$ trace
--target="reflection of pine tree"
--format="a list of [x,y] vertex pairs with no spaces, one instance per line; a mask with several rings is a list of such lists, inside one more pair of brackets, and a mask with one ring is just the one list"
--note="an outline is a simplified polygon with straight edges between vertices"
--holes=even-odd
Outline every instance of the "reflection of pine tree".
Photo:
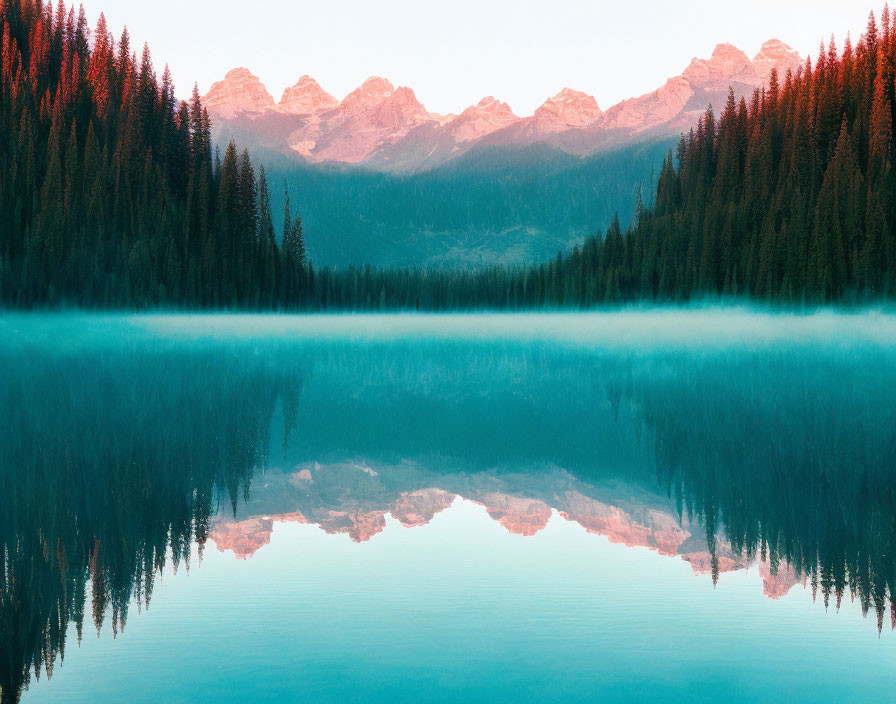
[[[155,576],[168,564],[188,566],[194,540],[201,550],[208,535],[209,519],[224,498],[234,507],[246,493],[253,472],[264,467],[272,418],[281,393],[296,408],[304,374],[301,363],[280,358],[276,369],[260,359],[244,359],[228,353],[136,353],[132,350],[91,360],[36,362],[22,352],[3,353],[2,365],[18,372],[0,377],[0,403],[5,421],[0,430],[0,445],[3,449],[2,482],[9,490],[0,500],[0,702],[14,701],[33,673],[45,668],[50,675],[57,655],[63,655],[68,622],[74,622],[80,640],[86,603],[95,629],[124,630],[132,597],[141,608],[150,604]],[[43,427],[47,437],[37,447],[28,437],[32,427]]]
[[[787,566],[821,592],[826,607],[833,597],[837,609],[847,589],[867,614],[873,607],[880,628],[888,604],[896,593],[896,495],[892,490],[893,468],[890,458],[896,450],[896,419],[884,391],[855,394],[852,389],[869,389],[896,372],[889,361],[873,370],[854,369],[844,379],[842,366],[806,366],[800,353],[776,354],[740,372],[736,386],[731,385],[729,364],[700,363],[689,357],[669,373],[679,383],[659,383],[649,374],[634,374],[628,402],[642,413],[647,437],[652,437],[659,480],[675,498],[681,514],[695,517],[704,528],[713,579],[717,579],[727,540],[733,556],[757,557],[768,564],[772,576]],[[820,389],[816,379],[839,373],[839,383]],[[611,370],[603,370],[608,394],[616,387]]]

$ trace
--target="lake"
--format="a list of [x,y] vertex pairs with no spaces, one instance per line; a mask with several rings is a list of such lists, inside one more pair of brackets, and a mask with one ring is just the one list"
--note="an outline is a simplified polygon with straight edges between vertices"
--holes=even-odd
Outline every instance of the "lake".
[[886,701],[896,689],[896,316],[876,312],[773,315],[762,311],[707,309],[582,314],[330,316],[8,314],[0,316],[0,677],[1,702],[128,702],[683,701]]

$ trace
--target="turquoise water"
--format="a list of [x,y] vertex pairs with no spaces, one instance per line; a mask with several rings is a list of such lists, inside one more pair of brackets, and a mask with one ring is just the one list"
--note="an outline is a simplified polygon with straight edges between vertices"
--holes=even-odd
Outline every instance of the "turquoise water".
[[5,701],[135,701],[710,701],[886,701],[896,686],[896,642],[891,628],[896,577],[896,403],[896,319],[884,314],[773,316],[751,310],[527,316],[4,316],[0,321],[0,522],[3,569],[0,578],[0,687]]

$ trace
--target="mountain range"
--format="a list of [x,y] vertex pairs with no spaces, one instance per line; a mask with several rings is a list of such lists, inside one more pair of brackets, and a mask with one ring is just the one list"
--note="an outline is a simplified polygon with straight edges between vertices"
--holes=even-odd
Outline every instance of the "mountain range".
[[798,53],[778,39],[766,41],[752,60],[741,50],[729,44],[719,44],[708,59],[694,58],[681,74],[670,78],[654,92],[622,101],[604,111],[593,96],[567,87],[546,101],[530,116],[518,117],[507,104],[490,95],[457,114],[440,115],[427,110],[410,87],[396,87],[383,77],[371,77],[340,101],[307,75],[285,91],[277,103],[258,77],[245,68],[235,68],[211,86],[203,100],[212,118],[218,142],[234,137],[244,144],[298,157],[310,163],[356,164],[384,172],[409,173],[430,170],[469,152],[474,146],[515,147],[544,143],[571,155],[586,156],[634,142],[665,138],[688,130],[710,103],[722,107],[730,87],[739,98],[766,84],[773,69],[783,78],[787,71],[798,72],[803,62]]

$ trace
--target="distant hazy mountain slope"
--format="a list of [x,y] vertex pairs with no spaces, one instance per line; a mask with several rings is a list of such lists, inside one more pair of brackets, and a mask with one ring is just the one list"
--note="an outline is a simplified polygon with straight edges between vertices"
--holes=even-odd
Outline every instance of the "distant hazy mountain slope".
[[570,247],[607,225],[616,210],[625,223],[633,214],[639,184],[646,195],[653,191],[665,155],[675,140],[646,143],[583,160],[542,144],[511,148],[481,147],[432,171],[404,176],[342,166],[312,165],[260,148],[255,156],[266,165],[275,215],[282,212],[284,192],[288,184],[291,202],[303,215],[307,250],[315,265],[415,265],[472,266],[495,263],[517,264],[542,260]]

